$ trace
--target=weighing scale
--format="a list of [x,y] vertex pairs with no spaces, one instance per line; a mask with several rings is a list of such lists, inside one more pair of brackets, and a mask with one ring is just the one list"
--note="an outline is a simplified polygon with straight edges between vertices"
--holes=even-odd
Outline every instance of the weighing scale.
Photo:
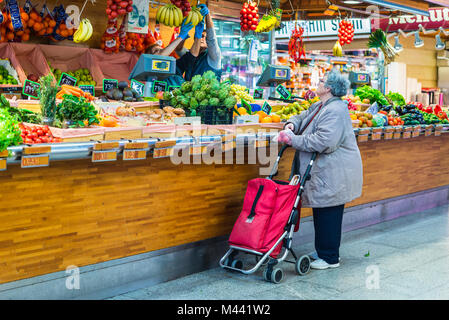
[[162,80],[168,78],[176,73],[176,59],[170,56],[162,56],[158,55],[142,54],[133,69],[129,76],[129,80],[133,79],[138,81],[145,82],[144,97],[154,97],[152,90],[153,83],[158,80]]
[[349,75],[349,80],[351,84],[351,89],[356,89],[359,87],[370,84],[370,76],[368,73],[362,72],[350,72]]
[[257,82],[256,87],[270,87],[270,95],[269,100],[284,100],[270,96],[273,94],[273,89],[279,85],[290,80],[290,73],[291,71],[289,67],[269,64],[265,69]]
[[261,87],[275,87],[280,84],[286,82],[290,80],[290,71],[291,71],[289,67],[274,65],[268,65],[265,69],[257,82],[256,86]]

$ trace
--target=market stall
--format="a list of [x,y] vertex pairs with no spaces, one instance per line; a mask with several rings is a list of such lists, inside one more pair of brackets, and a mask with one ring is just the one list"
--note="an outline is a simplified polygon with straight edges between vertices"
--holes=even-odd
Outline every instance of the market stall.
[[[0,284],[62,271],[71,265],[82,267],[228,235],[241,208],[247,180],[266,175],[260,170],[269,168],[279,149],[275,138],[288,119],[305,111],[319,99],[311,89],[326,70],[337,67],[346,72],[369,72],[372,82],[357,82],[345,98],[363,160],[364,174],[363,196],[349,204],[349,208],[449,185],[448,157],[449,125],[446,104],[423,103],[397,91],[385,92],[378,69],[387,40],[369,46],[366,41],[377,31],[361,23],[362,32],[356,34],[354,39],[337,41],[338,31],[327,35],[331,40],[322,40],[301,47],[302,35],[290,28],[283,40],[294,38],[299,46],[294,51],[274,35],[283,31],[282,21],[293,22],[300,10],[303,19],[327,9],[326,1],[318,7],[306,2],[302,11],[287,2],[273,1],[269,3],[241,2],[209,3],[222,55],[223,76],[219,78],[211,71],[193,77],[178,87],[164,85],[164,77],[170,74],[172,58],[142,55],[148,47],[160,42],[166,47],[175,37],[183,19],[203,20],[200,10],[186,1],[147,2],[133,1],[110,1],[92,6],[90,2],[74,1],[82,9],[78,28],[70,28],[71,19],[65,11],[68,1],[39,15],[41,7],[19,8],[22,29],[10,25],[11,13],[4,9],[5,22],[0,49],[3,67],[0,71],[0,166],[0,212],[3,218],[0,227],[4,230],[1,242]],[[290,149],[279,170],[281,179],[288,179],[293,153]],[[294,79],[293,63],[300,66],[301,78]],[[301,217],[311,216],[311,209],[302,209]],[[345,32],[351,33],[351,22],[348,18]],[[419,12],[426,11],[428,6],[419,5]],[[225,17],[224,10],[230,8],[231,15]],[[350,15],[341,8],[342,17]],[[336,42],[346,50],[335,48]],[[192,38],[184,46],[191,47]]]

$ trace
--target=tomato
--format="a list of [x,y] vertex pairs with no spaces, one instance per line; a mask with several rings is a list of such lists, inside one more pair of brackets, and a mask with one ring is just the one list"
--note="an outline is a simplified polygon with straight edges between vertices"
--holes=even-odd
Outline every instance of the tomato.
[[241,16],[242,15],[246,14],[247,11],[244,7],[240,12]]
[[31,139],[25,139],[24,142],[26,144],[33,144],[33,140]]
[[248,24],[248,19],[244,19],[243,21],[244,25],[247,24]]
[[346,42],[346,44],[350,44],[352,41],[349,39],[347,39]]
[[256,25],[252,25],[251,28],[251,30],[255,31],[257,27]]
[[40,136],[44,135],[44,134],[43,130],[39,129],[36,131],[36,132],[38,136]]
[[259,19],[259,14],[256,13],[255,16],[256,19]]
[[37,134],[35,132],[31,132],[28,136],[28,137],[33,138],[31,139],[37,138]]
[[35,142],[39,144],[40,143],[42,143],[42,140],[39,138],[35,139]]
[[41,138],[42,142],[43,143],[48,143],[48,138],[47,137],[43,137]]
[[248,3],[244,3],[243,8],[245,8],[245,9],[249,7]]
[[248,14],[248,20],[252,20],[253,16],[252,14]]

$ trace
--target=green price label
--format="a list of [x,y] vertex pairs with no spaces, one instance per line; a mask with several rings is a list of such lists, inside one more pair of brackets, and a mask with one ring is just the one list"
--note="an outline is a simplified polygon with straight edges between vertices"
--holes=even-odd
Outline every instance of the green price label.
[[180,88],[180,86],[169,86],[168,89],[169,92],[171,92],[175,90],[176,88]]
[[152,89],[152,93],[155,94],[160,91],[165,92],[167,88],[167,83],[163,81],[154,81],[153,84]]
[[270,115],[272,108],[269,104],[265,101],[262,107],[262,111],[263,111],[268,115]]
[[58,85],[59,86],[63,85],[63,84],[71,86],[75,86],[78,80],[77,78],[73,77],[66,73],[62,73],[62,74],[59,80]]
[[252,110],[251,105],[244,100],[242,98],[241,102],[242,106],[247,110],[249,114],[252,114]]
[[257,89],[254,91],[253,98],[256,99],[263,99],[263,95],[264,91],[263,89]]
[[142,83],[136,80],[132,79],[131,82],[131,88],[135,90],[140,96],[143,96],[144,94],[144,89],[145,85]]
[[282,85],[278,85],[276,88],[276,90],[284,100],[286,100],[290,98],[291,94],[289,90],[283,86]]
[[36,82],[34,82],[30,80],[25,80],[25,82],[23,86],[22,93],[23,94],[26,96],[28,96],[34,98],[38,98],[38,96],[40,88],[40,84]]
[[93,96],[95,96],[95,87],[92,85],[82,85],[78,86],[82,91],[90,94]]
[[103,93],[105,93],[111,89],[118,88],[118,80],[114,79],[103,79]]

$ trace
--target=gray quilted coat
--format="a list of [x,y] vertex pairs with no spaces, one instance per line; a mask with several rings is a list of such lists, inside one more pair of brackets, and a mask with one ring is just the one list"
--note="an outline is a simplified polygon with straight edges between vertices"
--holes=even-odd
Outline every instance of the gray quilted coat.
[[291,117],[287,123],[292,123],[295,127],[294,131],[295,135],[291,134],[292,140],[292,146],[296,151],[292,167],[292,175],[300,173],[302,177],[314,151],[319,153],[311,172],[311,180],[307,181],[302,198],[302,205],[306,207],[319,208],[330,207],[345,204],[361,196],[363,180],[363,171],[361,158],[352,126],[347,104],[339,98],[334,97],[327,101],[300,137],[298,134],[316,112],[321,102],[315,103],[306,111],[297,116]]

